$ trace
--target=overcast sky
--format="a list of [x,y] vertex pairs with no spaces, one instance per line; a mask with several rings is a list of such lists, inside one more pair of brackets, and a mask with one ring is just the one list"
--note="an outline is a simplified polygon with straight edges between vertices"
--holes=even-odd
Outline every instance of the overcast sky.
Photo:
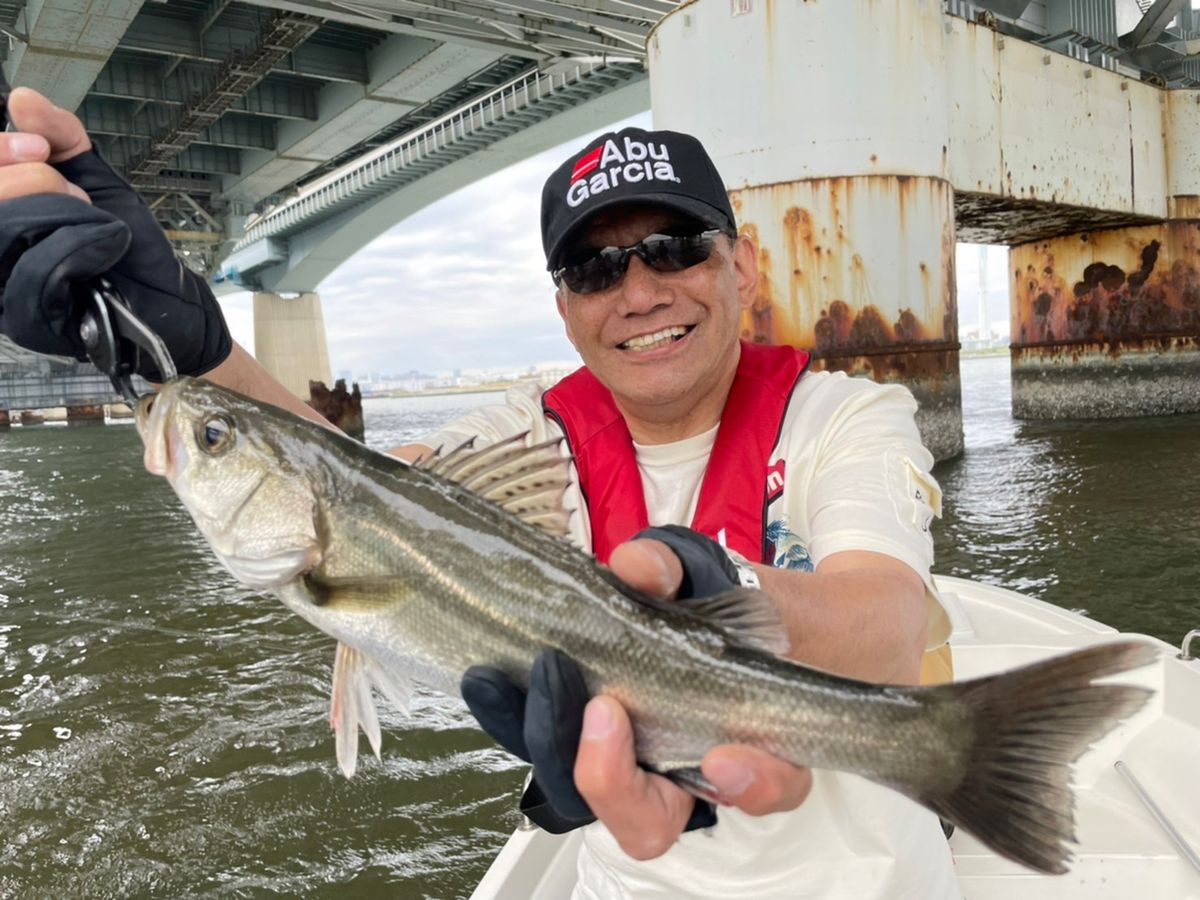
[[[581,148],[595,135],[589,134],[533,157],[464,188],[401,222],[348,260],[319,286],[333,374],[346,370],[357,376],[368,372],[403,373],[414,369],[435,374],[461,369],[517,369],[538,363],[579,362],[565,335],[554,304],[553,285],[546,270],[539,225],[541,187],[547,175],[576,149]],[[220,300],[236,341],[253,349],[251,294],[235,292]],[[594,133],[632,125],[652,127],[648,112]]]

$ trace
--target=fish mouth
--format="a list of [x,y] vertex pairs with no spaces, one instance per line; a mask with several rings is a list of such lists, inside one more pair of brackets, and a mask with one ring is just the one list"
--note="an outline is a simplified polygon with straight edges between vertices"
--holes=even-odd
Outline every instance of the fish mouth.
[[617,344],[618,349],[638,353],[663,348],[681,339],[687,335],[694,329],[695,325],[673,325],[645,334],[635,336]]
[[152,409],[157,399],[157,394],[153,392],[141,396],[134,408],[134,413],[135,425],[140,436],[145,440],[146,429]]
[[148,472],[164,477],[169,481],[182,470],[187,458],[186,449],[170,414],[171,400],[162,394],[151,393],[140,398],[135,409],[135,423],[144,444],[143,462]]

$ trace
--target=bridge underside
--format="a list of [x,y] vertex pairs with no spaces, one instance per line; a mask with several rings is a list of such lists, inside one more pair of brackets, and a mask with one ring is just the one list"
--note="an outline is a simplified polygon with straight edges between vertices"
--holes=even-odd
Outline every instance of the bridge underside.
[[139,188],[189,266],[209,275],[241,236],[245,219],[275,206],[351,160],[369,153],[526,73],[549,72],[596,60],[642,62],[648,27],[676,4],[673,0],[596,0],[580,6],[558,0],[368,1],[344,3],[321,0],[81,0],[0,0],[0,61],[11,84],[36,88],[80,115],[103,155]]

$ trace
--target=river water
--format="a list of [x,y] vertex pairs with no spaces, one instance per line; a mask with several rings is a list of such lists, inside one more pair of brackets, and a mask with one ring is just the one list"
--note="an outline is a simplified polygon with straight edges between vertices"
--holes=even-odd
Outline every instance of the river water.
[[[517,820],[513,806],[524,770],[476,730],[458,702],[419,693],[410,717],[385,709],[382,763],[367,757],[349,782],[337,772],[327,714],[333,643],[271,600],[239,587],[215,561],[165,482],[144,473],[134,428],[122,423],[103,428],[32,427],[0,432],[0,897],[110,897],[377,896],[449,898],[467,895]],[[1200,620],[1200,416],[1085,423],[1019,423],[1010,417],[1006,356],[962,361],[966,452],[935,470],[945,492],[936,571],[1003,585],[1175,643]],[[367,442],[384,448],[427,432],[443,421],[499,394],[366,401]]]

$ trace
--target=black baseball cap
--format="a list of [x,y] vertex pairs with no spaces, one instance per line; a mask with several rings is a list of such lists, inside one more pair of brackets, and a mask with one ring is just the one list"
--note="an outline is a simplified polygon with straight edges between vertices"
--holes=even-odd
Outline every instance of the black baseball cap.
[[646,203],[672,208],[710,227],[736,235],[736,223],[722,179],[701,143],[691,135],[670,131],[648,131],[638,128],[628,128],[599,136],[553,171],[543,187],[541,221],[543,243],[549,271],[557,268],[569,238],[594,213],[623,203]]

